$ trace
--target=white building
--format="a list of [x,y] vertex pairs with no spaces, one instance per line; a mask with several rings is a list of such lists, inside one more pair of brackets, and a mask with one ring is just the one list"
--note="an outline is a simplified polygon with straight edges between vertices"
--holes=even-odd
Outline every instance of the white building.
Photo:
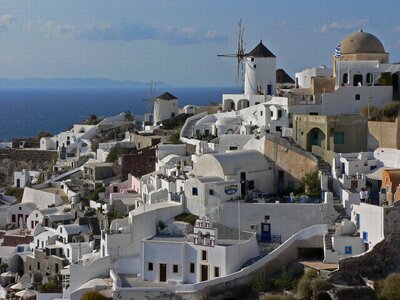
[[187,181],[184,189],[187,209],[191,212],[198,215],[207,215],[210,209],[218,207],[224,202],[235,199],[244,199],[249,192],[258,191],[270,194],[274,193],[274,174],[272,165],[258,150],[241,150],[217,154],[206,154],[201,156],[197,161],[194,167],[192,174]]
[[246,232],[242,232],[240,238],[233,234],[227,234],[225,229],[225,235],[219,234],[217,228],[213,227],[208,220],[204,218],[196,221],[194,232],[190,237],[186,236],[180,237],[160,236],[156,236],[143,240],[143,246],[141,255],[143,260],[142,279],[155,282],[182,283],[195,283],[226,276],[240,269],[243,264],[249,260],[259,255],[255,234]]
[[30,214],[27,219],[27,228],[32,231],[33,231],[38,224],[42,224],[43,220],[44,217],[50,214],[52,214],[58,211],[58,209],[54,207],[53,208],[39,209],[33,210]]
[[14,172],[14,186],[18,188],[24,188],[26,185],[35,184],[41,173],[42,172],[36,171],[32,171],[24,169],[20,172]]
[[63,202],[63,198],[68,201],[68,197],[65,194],[63,190],[57,188],[46,190],[39,190],[25,187],[23,196],[22,203],[33,203],[40,209],[44,209],[50,206],[60,206]]

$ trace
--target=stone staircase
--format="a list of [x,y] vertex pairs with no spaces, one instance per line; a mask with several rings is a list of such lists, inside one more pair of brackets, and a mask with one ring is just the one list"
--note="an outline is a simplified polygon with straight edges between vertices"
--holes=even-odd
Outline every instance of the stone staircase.
[[332,175],[331,168],[332,168],[330,164],[321,159],[322,158],[317,157],[318,159],[318,169],[325,175],[330,176]]

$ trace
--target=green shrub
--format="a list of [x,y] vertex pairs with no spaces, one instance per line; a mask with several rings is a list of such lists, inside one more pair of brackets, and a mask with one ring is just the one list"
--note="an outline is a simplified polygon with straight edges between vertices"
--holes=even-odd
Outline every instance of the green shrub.
[[96,291],[87,291],[82,295],[81,300],[105,300],[108,298],[106,297],[100,293]]
[[89,193],[88,198],[92,200],[97,201],[99,200],[99,193],[101,193],[105,192],[105,187],[101,186],[97,188]]
[[266,295],[262,297],[261,300],[295,300],[295,297],[291,295]]
[[196,215],[187,213],[183,213],[175,217],[176,222],[177,221],[180,221],[188,223],[194,226],[196,221],[199,217]]
[[8,186],[5,191],[5,195],[12,196],[14,196],[17,200],[17,202],[21,202],[23,196],[24,190],[25,189],[13,187]]
[[62,292],[62,288],[61,281],[59,281],[55,278],[53,278],[47,283],[43,284],[40,288],[40,292],[43,293],[58,293]]
[[260,293],[265,290],[265,278],[263,273],[259,273],[254,279],[252,283],[252,290],[258,293]]
[[399,285],[400,279],[400,273],[392,273],[385,278],[382,283],[382,288],[380,292],[380,298],[386,300],[400,300],[400,283]]
[[129,149],[122,146],[118,144],[116,144],[116,146],[110,150],[110,151],[107,157],[106,162],[110,162],[112,163],[117,161],[119,157],[124,156],[122,155],[127,154],[129,153]]
[[331,289],[333,286],[332,284],[321,278],[315,278],[312,283],[312,289],[317,292],[327,291]]
[[302,276],[303,272],[303,268],[301,265],[297,264],[289,264],[289,265],[282,267],[279,273],[274,276],[268,283],[268,289],[276,291],[293,290],[295,290],[300,277]]
[[157,224],[157,227],[160,229],[158,230],[162,230],[166,228],[167,227],[163,221],[159,220]]
[[308,270],[308,271],[304,273],[297,286],[297,291],[300,297],[300,299],[311,299],[312,295],[312,280],[317,276],[317,272],[314,270]]

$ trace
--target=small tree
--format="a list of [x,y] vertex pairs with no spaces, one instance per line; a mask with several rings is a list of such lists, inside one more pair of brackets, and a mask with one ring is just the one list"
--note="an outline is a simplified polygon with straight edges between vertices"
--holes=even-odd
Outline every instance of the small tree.
[[302,182],[305,188],[305,193],[311,195],[316,195],[320,193],[320,182],[318,174],[318,171],[314,171],[312,172],[306,173],[302,179]]
[[126,111],[124,117],[126,121],[133,121],[134,119],[134,118],[131,112],[130,111]]

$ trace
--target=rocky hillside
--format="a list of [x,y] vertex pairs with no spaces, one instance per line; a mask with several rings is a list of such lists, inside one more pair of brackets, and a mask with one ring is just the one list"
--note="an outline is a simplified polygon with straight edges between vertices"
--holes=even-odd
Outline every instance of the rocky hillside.
[[34,171],[46,170],[50,167],[56,159],[58,155],[56,151],[25,150],[15,149],[0,149],[0,187],[8,185],[13,184],[13,171],[20,171],[23,169],[36,170]]

